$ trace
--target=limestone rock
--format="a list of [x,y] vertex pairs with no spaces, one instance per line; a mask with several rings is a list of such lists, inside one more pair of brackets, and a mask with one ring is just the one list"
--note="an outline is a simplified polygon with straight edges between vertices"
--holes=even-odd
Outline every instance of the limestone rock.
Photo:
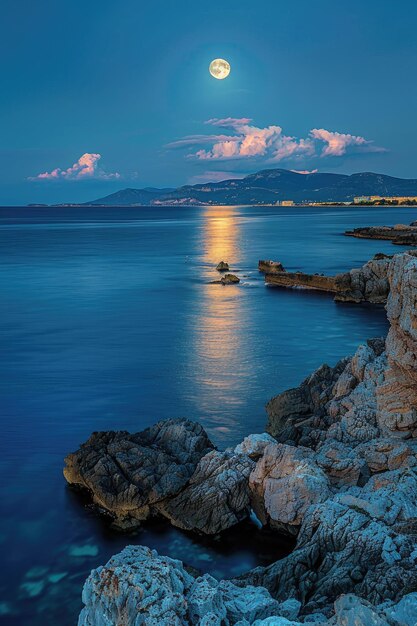
[[302,522],[305,513],[310,505],[326,500],[330,495],[329,482],[325,474],[314,462],[310,450],[276,443],[268,445],[250,476],[250,485],[254,510],[260,520],[276,529],[283,529],[292,534],[296,534]]
[[84,586],[82,599],[85,606],[80,615],[78,626],[181,626],[232,626],[240,622],[252,624],[269,616],[297,616],[301,605],[294,599],[279,603],[262,587],[247,586],[243,588],[235,585],[230,581],[219,581],[207,574],[197,578],[190,576],[180,561],[158,555],[156,551],[140,546],[129,546],[104,565],[92,571]]
[[214,534],[230,527],[249,516],[250,510],[250,499],[248,481],[250,472],[254,466],[254,462],[246,456],[236,455],[229,451],[224,452],[212,451],[202,458],[188,484],[178,495],[158,504],[156,508],[176,526],[189,530],[195,530],[208,534]]
[[201,425],[184,419],[171,419],[162,421],[140,433],[130,434],[124,431],[116,432],[96,432],[74,453],[68,455],[65,460],[64,476],[69,483],[87,489],[96,505],[111,514],[119,527],[130,527],[139,525],[141,521],[148,517],[153,506],[160,501],[177,494],[187,483],[193,474],[200,460],[213,446]]
[[262,455],[267,445],[271,443],[275,443],[276,441],[272,436],[267,433],[262,433],[260,434],[253,434],[248,436],[239,444],[235,447],[234,452],[237,454],[244,454],[255,460],[259,459]]
[[359,269],[354,269],[349,272],[337,275],[335,279],[337,290],[335,300],[339,301],[385,303],[389,292],[388,269],[390,265],[390,257],[378,257],[369,261]]
[[182,626],[186,623],[188,606],[185,597],[192,585],[193,579],[184,569],[181,562],[165,557],[160,557],[155,551],[139,546],[130,546],[112,558],[107,564],[92,571],[84,586],[82,598],[85,607],[80,614],[78,626],[133,626],[140,623],[150,626]]
[[412,538],[401,534],[370,515],[369,509],[353,503],[347,504],[330,499],[306,510],[296,549],[289,556],[265,568],[256,568],[241,578],[249,584],[265,586],[278,601],[292,595],[301,600],[304,614],[321,611],[330,616],[331,610],[330,602],[343,593],[354,593],[367,599],[373,604],[379,604],[387,600],[398,601],[406,588],[414,585],[416,567],[414,551],[415,547]]

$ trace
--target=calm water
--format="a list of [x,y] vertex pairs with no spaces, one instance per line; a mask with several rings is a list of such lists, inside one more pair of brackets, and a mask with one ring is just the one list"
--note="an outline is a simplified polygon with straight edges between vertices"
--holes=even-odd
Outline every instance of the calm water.
[[[1,497],[0,537],[3,561],[0,588],[0,615],[6,624],[76,624],[82,584],[89,571],[128,543],[144,543],[212,574],[226,577],[283,556],[291,547],[283,538],[272,539],[249,524],[220,541],[202,541],[163,525],[148,527],[132,538],[112,534],[65,486],[62,474],[63,458],[95,430],[122,429],[137,431],[164,417],[185,416],[201,421],[219,447],[237,444],[247,433],[263,431],[265,420],[264,405],[271,396],[296,384],[324,361],[331,364],[354,349],[364,339],[387,332],[383,308],[334,303],[329,295],[266,288],[256,268],[259,257],[280,260],[288,270],[334,273],[360,265],[378,251],[401,251],[390,243],[351,239],[341,235],[346,228],[371,224],[410,223],[417,209],[345,208],[302,209],[213,207],[207,208],[63,209],[0,209],[0,337],[1,439],[0,443]],[[223,258],[243,279],[242,285],[225,287],[207,284],[218,277],[214,267]]]

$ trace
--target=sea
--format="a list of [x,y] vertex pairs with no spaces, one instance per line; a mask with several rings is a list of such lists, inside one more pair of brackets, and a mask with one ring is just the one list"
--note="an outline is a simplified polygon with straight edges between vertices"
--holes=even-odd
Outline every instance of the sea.
[[[129,544],[143,544],[217,577],[233,577],[255,566],[272,562],[290,553],[294,543],[286,537],[261,530],[250,520],[220,537],[202,538],[154,520],[132,536],[115,533],[66,485],[62,472],[65,456],[87,439],[92,431],[121,429],[137,432],[163,418],[187,417],[200,422],[219,449],[234,446],[250,433],[264,432],[266,422],[265,403],[273,396],[296,385],[323,363],[334,364],[368,338],[386,335],[387,324],[384,306],[335,303],[330,294],[267,287],[257,268],[259,258],[280,261],[287,270],[333,274],[360,266],[377,252],[398,253],[404,249],[387,242],[348,238],[344,231],[358,226],[409,223],[416,218],[416,208],[350,207],[214,207],[0,208],[0,508],[0,537],[2,560],[0,587],[0,622],[12,626],[75,625],[82,606],[81,591],[89,572]],[[220,277],[215,266],[223,259],[241,279],[240,285],[224,286],[210,283]]]

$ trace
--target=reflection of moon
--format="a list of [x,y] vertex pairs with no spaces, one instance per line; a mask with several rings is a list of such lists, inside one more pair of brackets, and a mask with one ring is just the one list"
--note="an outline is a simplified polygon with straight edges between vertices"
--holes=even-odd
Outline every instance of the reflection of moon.
[[214,60],[210,63],[209,70],[211,75],[215,78],[220,80],[225,78],[229,75],[230,71],[230,64],[226,60],[218,58]]

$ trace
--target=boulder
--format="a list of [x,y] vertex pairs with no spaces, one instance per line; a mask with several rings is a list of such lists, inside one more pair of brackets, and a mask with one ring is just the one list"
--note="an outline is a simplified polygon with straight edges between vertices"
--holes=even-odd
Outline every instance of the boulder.
[[223,276],[220,281],[222,285],[237,284],[241,281],[240,280],[236,275],[228,273]]
[[240,279],[235,275],[234,274],[226,273],[221,279],[209,282],[211,283],[209,284],[220,284],[225,285],[236,284],[240,283]]
[[262,455],[267,445],[271,443],[276,443],[276,440],[272,436],[267,433],[263,433],[259,434],[253,434],[248,436],[239,444],[235,447],[234,452],[237,454],[241,454],[246,455],[255,460],[259,459]]
[[229,265],[228,263],[224,261],[220,261],[216,267],[216,270],[220,272],[230,271],[229,270]]
[[78,626],[135,626],[140,623],[150,626],[184,626],[187,619],[188,604],[185,597],[195,580],[185,570],[181,562],[165,557],[159,556],[156,551],[140,546],[129,546],[120,553],[110,559],[108,563],[92,571],[83,588],[82,600],[85,606],[79,617]]
[[263,524],[267,524],[275,529],[284,530],[291,534],[297,534],[305,514],[310,505],[325,501],[330,496],[329,481],[324,472],[314,463],[312,450],[275,443],[267,446],[251,474],[249,482],[252,495],[252,504],[257,516]]

